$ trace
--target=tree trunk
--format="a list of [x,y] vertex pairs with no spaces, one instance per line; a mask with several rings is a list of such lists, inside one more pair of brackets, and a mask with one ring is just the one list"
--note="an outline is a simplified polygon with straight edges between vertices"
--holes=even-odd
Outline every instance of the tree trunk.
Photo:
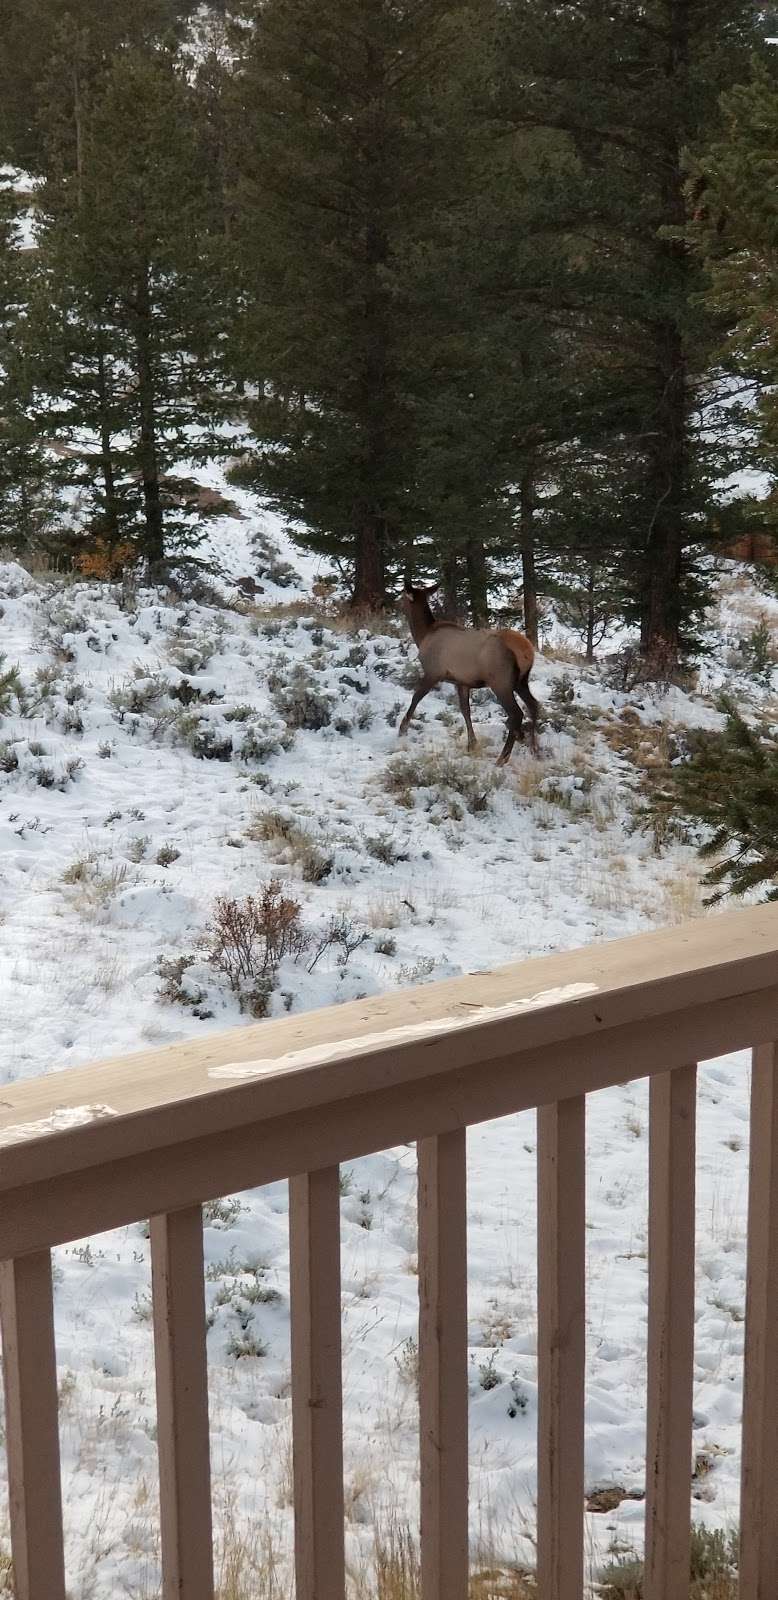
[[524,610],[524,632],[534,647],[538,647],[538,610],[535,553],[534,515],[536,506],[535,497],[535,457],[531,456],[522,473],[520,480],[520,509],[519,526],[523,584]]
[[687,475],[688,425],[686,386],[686,367],[682,336],[678,328],[668,323],[656,333],[663,383],[656,414],[657,438],[649,466],[649,486],[653,507],[646,544],[646,578],[641,619],[641,649],[646,656],[662,654],[662,666],[674,664],[678,657],[681,613],[681,585],[685,537],[684,496]]
[[458,621],[460,614],[459,583],[459,564],[457,551],[449,548],[440,560],[442,607],[442,614],[447,620]]
[[112,440],[109,417],[108,390],[103,332],[103,327],[98,326],[97,373],[100,424],[101,466],[105,506],[103,523],[106,537],[110,544],[118,543],[120,534],[119,509],[114,470]]
[[[683,327],[672,314],[657,318],[653,331],[657,395],[654,418],[655,440],[649,460],[649,491],[652,510],[646,543],[646,576],[641,619],[641,649],[646,656],[661,656],[663,669],[677,661],[682,610],[681,585],[685,539],[685,495],[690,447],[686,354]],[[689,22],[686,0],[666,0],[668,51],[664,70],[672,86],[672,105],[681,108],[688,90]],[[668,127],[661,193],[662,226],[682,231],[686,220],[681,136],[676,126]],[[657,282],[674,285],[676,303],[688,304],[688,249],[682,238],[659,236],[656,241]]]
[[385,530],[382,518],[374,512],[367,511],[361,519],[356,531],[355,546],[354,576],[351,605],[355,609],[382,610],[386,604]]
[[387,372],[387,318],[384,273],[389,254],[386,230],[385,175],[382,150],[380,105],[384,88],[381,56],[374,48],[369,31],[366,37],[365,81],[373,110],[365,126],[363,154],[369,207],[364,230],[364,277],[362,306],[364,353],[356,420],[365,445],[360,487],[357,491],[358,510],[355,527],[353,607],[380,611],[386,607],[386,567],[388,535],[386,492],[388,445],[387,421],[393,399]]
[[140,420],[138,453],[142,485],[145,525],[143,552],[150,564],[154,565],[164,560],[164,522],[158,460],[155,386],[152,353],[152,310],[148,273],[144,271],[139,280],[137,293],[136,352]]
[[587,578],[586,599],[587,603],[586,616],[586,662],[591,664],[594,660],[595,601],[595,565],[590,563]]
[[488,587],[486,557],[483,541],[472,535],[467,541],[465,553],[471,616],[474,627],[484,627],[488,621]]

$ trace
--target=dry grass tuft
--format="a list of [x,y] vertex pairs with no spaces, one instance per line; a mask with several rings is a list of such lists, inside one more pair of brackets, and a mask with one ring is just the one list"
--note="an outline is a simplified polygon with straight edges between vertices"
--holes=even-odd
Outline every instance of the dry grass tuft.
[[310,883],[318,883],[328,876],[332,868],[333,858],[319,847],[312,834],[298,823],[277,810],[269,810],[255,814],[246,828],[246,836],[251,842],[264,842],[271,860],[279,863],[298,867],[303,880]]
[[215,1549],[215,1600],[267,1600],[291,1600],[294,1592],[287,1563],[276,1541],[272,1525],[266,1521],[239,1522],[234,1504],[229,1500],[217,1517]]

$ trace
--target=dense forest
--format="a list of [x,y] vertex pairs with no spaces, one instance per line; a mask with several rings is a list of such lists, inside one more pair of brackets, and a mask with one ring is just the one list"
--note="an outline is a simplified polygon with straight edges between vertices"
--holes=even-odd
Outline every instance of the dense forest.
[[340,568],[355,606],[380,608],[403,575],[435,576],[450,614],[483,621],[520,582],[525,631],[537,641],[539,607],[550,598],[581,627],[589,655],[613,615],[639,627],[643,656],[665,668],[697,643],[710,554],[744,530],[771,530],[772,505],[727,488],[738,469],[775,470],[778,442],[774,191],[778,164],[778,19],[744,0],[574,0],[551,7],[543,0],[262,0],[196,7],[186,0],[1,0],[0,98],[0,542],[14,550],[57,547],[94,575],[110,577],[139,560],[155,568],[194,552],[199,528],[187,498],[187,466],[219,456],[293,522],[297,538]]

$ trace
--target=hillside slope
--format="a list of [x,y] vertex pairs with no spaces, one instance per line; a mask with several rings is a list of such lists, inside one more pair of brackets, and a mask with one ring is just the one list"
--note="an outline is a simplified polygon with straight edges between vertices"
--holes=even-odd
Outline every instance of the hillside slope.
[[[415,673],[415,652],[397,619],[383,631],[350,631],[311,595],[317,563],[297,555],[274,520],[247,496],[232,495],[238,513],[214,521],[208,539],[222,572],[211,598],[180,602],[168,593],[30,575],[15,563],[0,564],[0,645],[9,677],[0,705],[0,1060],[6,1081],[230,1025],[253,1014],[307,1008],[651,927],[703,911],[692,842],[657,838],[639,825],[640,798],[683,726],[720,723],[710,693],[724,680],[743,703],[768,697],[739,672],[736,642],[760,615],[778,611],[732,567],[710,630],[715,648],[698,692],[621,692],[559,650],[539,657],[533,681],[546,713],[540,760],[521,750],[503,775],[493,771],[503,723],[489,694],[476,697],[481,755],[468,759],[453,690],[429,697],[402,747],[395,730]],[[135,1227],[58,1251],[56,1300],[69,1572],[74,1597],[157,1593],[156,1474],[148,1251],[144,1230]],[[239,1548],[247,1574],[277,1559],[280,1594],[291,1539],[288,1284],[285,1184],[205,1208],[214,1467],[220,1561]],[[535,1411],[534,1116],[528,1115],[473,1129],[469,1141],[472,1535],[485,1560],[531,1559]],[[369,1566],[375,1529],[416,1521],[414,1151],[406,1147],[356,1163],[342,1175],[347,1504],[350,1561]],[[639,1495],[643,1480],[647,1118],[645,1086],[628,1083],[589,1101],[587,1490],[610,1484]],[[736,1057],[705,1066],[701,1079],[695,1446],[699,1513],[715,1524],[736,1518],[747,1154],[747,1062]],[[283,958],[273,982],[231,981],[213,960],[216,901],[256,895],[274,879],[297,905],[306,947]],[[589,1519],[592,1551],[641,1540],[640,1498]],[[252,573],[264,587],[255,604],[238,598],[233,580]]]

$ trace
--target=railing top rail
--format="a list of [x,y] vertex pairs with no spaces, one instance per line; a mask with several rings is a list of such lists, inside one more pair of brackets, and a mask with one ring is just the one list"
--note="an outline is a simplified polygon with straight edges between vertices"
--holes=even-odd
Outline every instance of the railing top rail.
[[[751,996],[762,1005],[762,1022],[749,1034],[747,1005],[740,1007],[723,1049],[768,1037],[763,1015],[772,990],[778,1001],[778,906],[759,906],[652,933],[516,963],[497,970],[215,1034],[6,1086],[0,1097],[0,1193],[150,1151],[183,1147],[187,1142],[407,1086],[440,1085],[471,1068],[508,1061],[515,1082],[523,1064],[550,1047],[616,1036],[617,1030]],[[601,1086],[602,1078],[584,1066],[569,1088],[555,1083],[548,1099]],[[634,1075],[655,1069],[637,1061]],[[483,1115],[500,1114],[487,1103]]]

